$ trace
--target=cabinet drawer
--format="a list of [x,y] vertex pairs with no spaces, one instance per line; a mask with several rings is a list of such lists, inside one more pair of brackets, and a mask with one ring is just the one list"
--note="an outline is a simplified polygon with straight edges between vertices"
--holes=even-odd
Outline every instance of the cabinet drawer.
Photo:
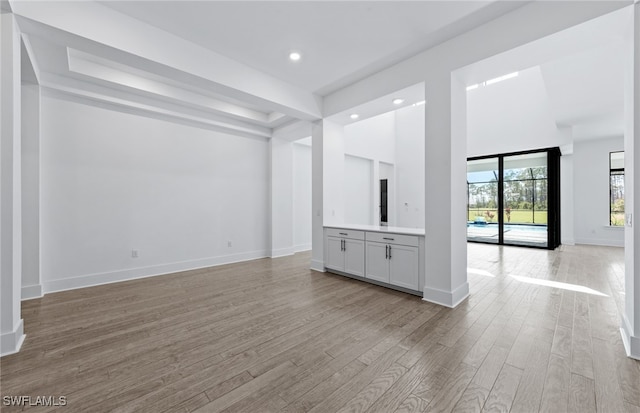
[[329,236],[347,238],[353,239],[364,240],[365,238],[365,233],[362,231],[344,229],[336,228],[326,228],[326,235]]
[[390,233],[370,232],[366,232],[366,240],[384,243],[393,244],[413,246],[419,246],[419,241],[417,236]]

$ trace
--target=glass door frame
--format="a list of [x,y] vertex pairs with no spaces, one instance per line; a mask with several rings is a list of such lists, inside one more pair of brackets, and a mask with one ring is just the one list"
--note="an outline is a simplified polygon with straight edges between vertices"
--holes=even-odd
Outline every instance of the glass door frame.
[[[498,158],[498,202],[497,206],[498,230],[498,243],[492,243],[480,240],[476,240],[467,238],[467,242],[485,243],[495,245],[505,245],[526,247],[553,250],[559,246],[561,237],[560,228],[560,159],[561,153],[558,147],[533,150],[472,157],[467,158],[467,162],[471,161],[494,158]],[[532,154],[537,153],[547,153],[547,246],[528,245],[504,242],[504,158],[514,156]],[[469,205],[467,205],[467,217],[469,212]]]

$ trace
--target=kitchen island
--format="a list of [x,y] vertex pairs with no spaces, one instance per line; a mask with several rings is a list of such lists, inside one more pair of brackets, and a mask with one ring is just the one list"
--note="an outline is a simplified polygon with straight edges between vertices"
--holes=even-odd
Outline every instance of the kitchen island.
[[424,251],[425,233],[424,229],[369,225],[352,225],[324,226],[324,265],[326,270],[330,272],[413,294],[422,297],[424,285]]

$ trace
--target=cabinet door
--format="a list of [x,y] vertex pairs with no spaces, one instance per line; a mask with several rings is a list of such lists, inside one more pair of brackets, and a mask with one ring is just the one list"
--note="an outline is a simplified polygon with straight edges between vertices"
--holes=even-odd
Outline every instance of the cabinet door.
[[344,270],[344,253],[342,250],[342,239],[334,237],[327,237],[327,249],[325,267],[334,269],[342,271]]
[[366,278],[387,283],[389,283],[389,261],[386,256],[387,254],[387,244],[374,242],[366,242]]
[[364,241],[359,240],[345,239],[345,272],[354,275],[364,277],[365,275],[365,260]]
[[415,290],[419,290],[419,262],[418,249],[417,247],[397,245],[391,245],[391,257],[389,261],[390,265],[390,283],[394,285]]

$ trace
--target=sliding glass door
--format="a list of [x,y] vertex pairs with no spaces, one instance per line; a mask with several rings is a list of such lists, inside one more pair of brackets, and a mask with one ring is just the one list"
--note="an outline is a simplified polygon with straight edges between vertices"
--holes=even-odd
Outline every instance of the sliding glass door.
[[467,197],[468,201],[467,224],[467,237],[472,240],[489,243],[499,243],[499,237],[500,233],[498,219],[499,169],[499,159],[497,158],[485,158],[476,160],[468,161],[467,168]]
[[503,154],[487,157],[469,159],[467,169],[468,206],[467,229],[467,237],[469,241],[512,245],[528,246],[553,249],[559,245],[560,235],[559,218],[559,150],[555,148],[541,151],[511,154]]
[[546,247],[548,239],[548,181],[547,152],[531,154],[504,156],[503,180],[504,210],[503,240],[505,244],[524,245]]

